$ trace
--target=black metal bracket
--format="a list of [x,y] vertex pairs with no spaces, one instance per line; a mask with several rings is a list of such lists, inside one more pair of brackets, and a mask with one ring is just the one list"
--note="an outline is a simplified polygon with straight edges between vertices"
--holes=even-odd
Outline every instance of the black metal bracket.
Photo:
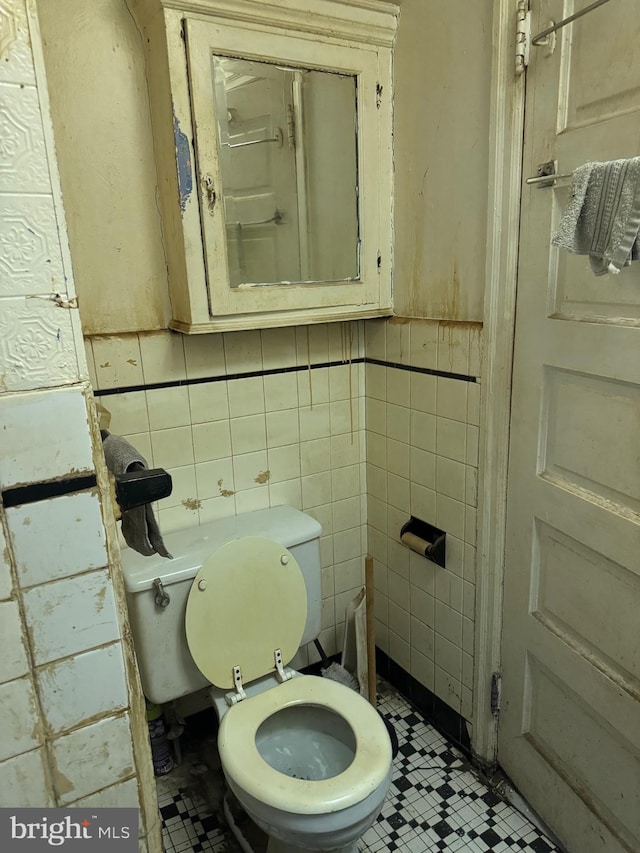
[[124,512],[169,496],[172,491],[172,479],[169,473],[163,469],[140,469],[121,474],[115,475],[115,485],[116,499],[120,508]]

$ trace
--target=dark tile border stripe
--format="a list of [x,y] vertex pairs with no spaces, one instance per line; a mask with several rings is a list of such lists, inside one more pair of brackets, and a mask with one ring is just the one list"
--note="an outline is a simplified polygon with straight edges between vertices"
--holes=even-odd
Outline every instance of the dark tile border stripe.
[[473,383],[477,382],[477,378],[472,376],[390,362],[377,359],[359,357],[348,361],[336,361],[307,365],[300,365],[262,370],[188,379],[170,380],[162,382],[102,389],[94,389],[94,397],[103,397],[144,391],[188,386],[264,376],[286,374],[353,364],[374,364],[386,367]]
[[5,508],[15,507],[20,505],[33,503],[48,499],[86,490],[96,487],[97,483],[96,474],[90,474],[55,481],[32,483],[27,485],[7,489],[2,492],[2,503]]
[[125,386],[114,388],[94,390],[94,396],[109,396],[117,394],[177,387],[184,387],[195,385],[272,375],[277,375],[345,365],[362,363],[366,360],[362,358],[357,358],[350,361],[337,361],[308,365],[299,365],[286,367],[243,372],[232,374],[224,374],[216,376],[177,380],[134,386]]
[[410,372],[436,376],[446,378],[472,383],[477,383],[477,378],[470,375],[462,374],[415,366],[386,361],[367,357],[363,360],[367,363],[388,367]]
[[376,647],[376,663],[378,673],[384,678],[418,709],[438,731],[460,748],[467,757],[471,758],[471,744],[466,722],[460,714],[451,708],[441,699],[421,684],[380,649]]

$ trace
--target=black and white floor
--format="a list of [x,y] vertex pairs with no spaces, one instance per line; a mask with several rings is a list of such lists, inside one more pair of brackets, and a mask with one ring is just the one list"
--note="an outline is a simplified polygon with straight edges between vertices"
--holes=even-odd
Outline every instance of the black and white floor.
[[[393,689],[384,687],[378,708],[392,723],[398,736],[399,750],[394,763],[393,781],[388,798],[376,823],[360,841],[360,850],[374,853],[397,850],[413,853],[435,853],[439,851],[473,853],[496,852],[557,853],[558,848],[524,817],[486,786],[464,758]],[[222,809],[224,788],[215,750],[215,737],[206,737],[197,753],[187,750],[183,764],[167,776],[158,779],[159,802],[163,823],[163,836],[166,853],[184,853],[204,851],[236,851],[240,849],[225,824]],[[256,853],[263,853],[266,847],[264,836],[243,817],[238,815],[237,820]]]

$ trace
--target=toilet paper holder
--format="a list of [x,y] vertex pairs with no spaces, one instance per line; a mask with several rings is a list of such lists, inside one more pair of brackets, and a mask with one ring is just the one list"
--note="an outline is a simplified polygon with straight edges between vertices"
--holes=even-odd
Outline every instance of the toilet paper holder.
[[411,516],[410,520],[403,525],[400,534],[400,540],[410,549],[432,561],[443,568],[446,568],[446,532],[418,518]]

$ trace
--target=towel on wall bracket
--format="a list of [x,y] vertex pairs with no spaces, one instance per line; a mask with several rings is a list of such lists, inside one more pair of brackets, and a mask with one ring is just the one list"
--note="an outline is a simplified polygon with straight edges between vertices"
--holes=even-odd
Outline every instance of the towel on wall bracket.
[[171,555],[165,547],[160,530],[152,509],[151,503],[171,494],[172,486],[171,476],[162,469],[148,470],[145,458],[123,437],[111,434],[108,430],[101,430],[106,465],[115,482],[115,495],[118,506],[121,511],[122,533],[128,546],[145,556],[150,556],[156,553],[170,559]]

